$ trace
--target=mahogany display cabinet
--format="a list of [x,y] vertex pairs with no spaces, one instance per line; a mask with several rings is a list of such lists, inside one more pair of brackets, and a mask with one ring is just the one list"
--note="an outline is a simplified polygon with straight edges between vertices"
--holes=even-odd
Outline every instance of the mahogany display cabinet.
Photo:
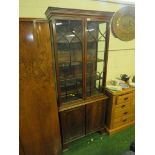
[[92,11],[85,10],[71,9],[49,7],[45,13],[48,19],[50,27],[51,39],[51,45],[53,49],[54,64],[53,64],[55,72],[55,80],[57,96],[57,102],[59,111],[59,115],[62,138],[62,143],[64,147],[70,142],[81,137],[85,136],[87,134],[98,131],[103,131],[105,127],[105,114],[107,98],[109,98],[105,94],[106,77],[107,67],[108,53],[109,35],[110,31],[109,26],[110,21],[113,14],[112,12]]

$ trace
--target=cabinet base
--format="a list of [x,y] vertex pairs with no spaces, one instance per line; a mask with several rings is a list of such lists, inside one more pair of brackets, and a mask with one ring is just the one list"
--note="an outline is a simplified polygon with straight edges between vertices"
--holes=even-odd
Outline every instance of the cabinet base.
[[131,122],[129,122],[129,123],[116,128],[112,129],[110,129],[106,126],[105,128],[109,135],[113,134],[122,130],[123,129],[124,129],[130,126],[134,125],[135,122],[133,121]]
[[69,147],[68,149],[68,145],[69,143],[65,144],[62,145],[62,150],[63,152],[68,151]]
[[69,150],[69,146],[71,142],[72,143],[74,141],[87,136],[88,135],[92,134],[96,132],[100,133],[101,134],[105,134],[106,132],[105,126],[104,128],[99,129],[95,131],[93,131],[89,133],[87,133],[87,134],[74,139],[65,143],[62,143],[62,149],[64,153],[65,151]]

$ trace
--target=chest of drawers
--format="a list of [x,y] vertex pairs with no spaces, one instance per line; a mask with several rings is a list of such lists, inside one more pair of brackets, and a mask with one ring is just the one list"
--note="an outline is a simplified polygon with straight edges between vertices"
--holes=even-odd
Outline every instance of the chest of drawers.
[[135,108],[135,89],[133,88],[128,88],[121,91],[114,91],[106,90],[106,94],[108,95],[109,99],[107,107],[106,120],[106,128],[109,134],[111,134],[121,130],[122,129],[134,124]]

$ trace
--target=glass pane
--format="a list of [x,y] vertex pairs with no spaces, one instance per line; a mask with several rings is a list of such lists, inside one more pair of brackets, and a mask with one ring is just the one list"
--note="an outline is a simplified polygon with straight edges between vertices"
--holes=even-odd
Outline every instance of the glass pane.
[[58,70],[59,76],[59,84],[60,90],[59,95],[61,102],[66,102],[82,98],[82,51],[83,47],[82,40],[82,21],[74,20],[56,20],[55,24],[56,28],[57,42],[57,48],[56,52],[58,64],[59,72]]
[[95,95],[100,93],[102,92],[103,84],[104,63],[105,42],[106,28],[106,22],[90,21],[87,24],[87,34],[88,38],[87,43],[87,62],[86,85],[86,95],[89,96]]

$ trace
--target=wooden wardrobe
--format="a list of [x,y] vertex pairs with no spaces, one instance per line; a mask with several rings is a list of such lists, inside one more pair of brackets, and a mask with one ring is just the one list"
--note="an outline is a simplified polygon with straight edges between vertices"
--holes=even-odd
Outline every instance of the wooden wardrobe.
[[56,96],[55,85],[53,81],[52,56],[50,38],[49,24],[46,20],[38,19],[19,19],[19,52],[20,58],[19,57],[20,66],[19,64],[20,81],[19,92],[20,90],[19,121],[19,137],[20,135],[19,144],[19,151],[20,155],[56,155],[60,154],[61,150],[61,141],[59,124],[58,117],[58,112]]

